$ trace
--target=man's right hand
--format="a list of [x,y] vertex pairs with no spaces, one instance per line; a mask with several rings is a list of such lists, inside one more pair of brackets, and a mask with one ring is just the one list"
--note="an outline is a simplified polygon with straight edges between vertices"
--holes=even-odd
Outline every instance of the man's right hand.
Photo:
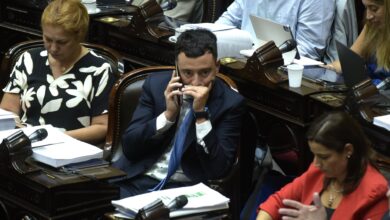
[[181,82],[180,81],[180,77],[175,75],[175,71],[173,71],[171,79],[168,84],[164,92],[165,99],[166,103],[166,109],[165,113],[164,113],[167,120],[171,121],[175,121],[176,118],[179,112],[180,108],[178,101],[178,96],[182,96],[182,92],[178,89],[183,86]]

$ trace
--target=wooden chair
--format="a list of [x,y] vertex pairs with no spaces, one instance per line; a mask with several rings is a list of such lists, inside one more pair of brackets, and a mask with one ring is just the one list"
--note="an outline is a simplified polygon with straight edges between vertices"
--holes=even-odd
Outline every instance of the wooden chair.
[[[174,66],[155,66],[153,67],[147,67],[134,70],[125,74],[117,81],[112,90],[110,97],[108,131],[106,139],[106,143],[104,148],[106,157],[113,162],[119,159],[122,154],[122,148],[121,137],[128,125],[136,108],[139,98],[142,92],[142,86],[147,76],[154,72],[160,72],[165,71],[168,75],[174,70]],[[257,135],[257,131],[253,129],[257,124],[254,118],[249,115],[245,119],[242,134],[241,143],[238,150],[236,160],[230,172],[225,178],[217,180],[212,180],[208,181],[208,185],[231,199],[230,208],[234,219],[238,219],[240,211],[249,193],[250,184],[253,167],[254,149]],[[236,84],[228,77],[221,74],[216,75],[233,89],[237,90]],[[241,163],[240,156],[248,157]]]
[[[25,51],[29,49],[43,47],[43,40],[28,40],[30,41],[25,41],[17,44],[13,46],[7,51],[2,60],[0,70],[0,101],[3,95],[2,90],[8,82],[13,67],[19,58]],[[119,53],[112,49],[101,45],[89,43],[83,43],[83,45],[91,50],[93,50],[96,54],[100,55],[106,59],[111,65],[114,71],[115,77],[119,79],[119,76],[123,74],[124,70],[124,66],[122,58]]]

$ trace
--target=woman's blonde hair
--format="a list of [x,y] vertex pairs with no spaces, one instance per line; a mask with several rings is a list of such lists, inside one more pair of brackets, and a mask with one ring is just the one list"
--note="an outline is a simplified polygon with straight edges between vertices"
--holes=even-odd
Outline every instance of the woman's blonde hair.
[[41,20],[41,26],[49,25],[60,26],[67,32],[76,34],[77,38],[80,42],[84,40],[88,30],[89,22],[89,16],[87,10],[80,0],[52,0],[49,4],[45,9],[42,15]]
[[377,61],[378,67],[382,67],[389,72],[390,68],[390,0],[373,0],[375,3],[384,7],[384,26],[380,29],[374,25],[370,24],[370,22],[366,22],[366,35],[364,39],[363,46],[363,55],[367,58],[375,53]]

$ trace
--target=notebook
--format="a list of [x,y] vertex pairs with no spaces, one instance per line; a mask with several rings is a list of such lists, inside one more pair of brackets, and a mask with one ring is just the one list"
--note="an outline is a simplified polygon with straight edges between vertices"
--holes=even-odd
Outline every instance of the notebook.
[[340,63],[341,65],[342,73],[344,79],[344,83],[348,88],[352,88],[355,85],[369,78],[368,74],[366,70],[366,67],[364,59],[350,49],[349,48],[338,41],[336,41],[336,45]]
[[[289,26],[285,25],[263,18],[254,15],[250,15],[250,18],[258,43],[256,46],[257,48],[265,43],[269,41],[274,41],[276,46],[278,47],[283,44],[287,40],[294,39]],[[295,49],[291,51],[283,54],[284,62],[286,64],[291,64],[296,55],[297,50]]]

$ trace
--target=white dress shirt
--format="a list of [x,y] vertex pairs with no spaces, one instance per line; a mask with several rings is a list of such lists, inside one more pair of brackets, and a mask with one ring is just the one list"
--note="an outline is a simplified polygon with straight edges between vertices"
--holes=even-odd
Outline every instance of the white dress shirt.
[[291,29],[293,36],[297,42],[300,55],[318,60],[322,59],[327,45],[330,39],[331,27],[334,19],[335,5],[335,0],[235,0],[215,23],[233,25],[247,31],[255,38],[254,30],[253,30],[249,15],[254,15],[275,21],[284,25],[288,25]]

